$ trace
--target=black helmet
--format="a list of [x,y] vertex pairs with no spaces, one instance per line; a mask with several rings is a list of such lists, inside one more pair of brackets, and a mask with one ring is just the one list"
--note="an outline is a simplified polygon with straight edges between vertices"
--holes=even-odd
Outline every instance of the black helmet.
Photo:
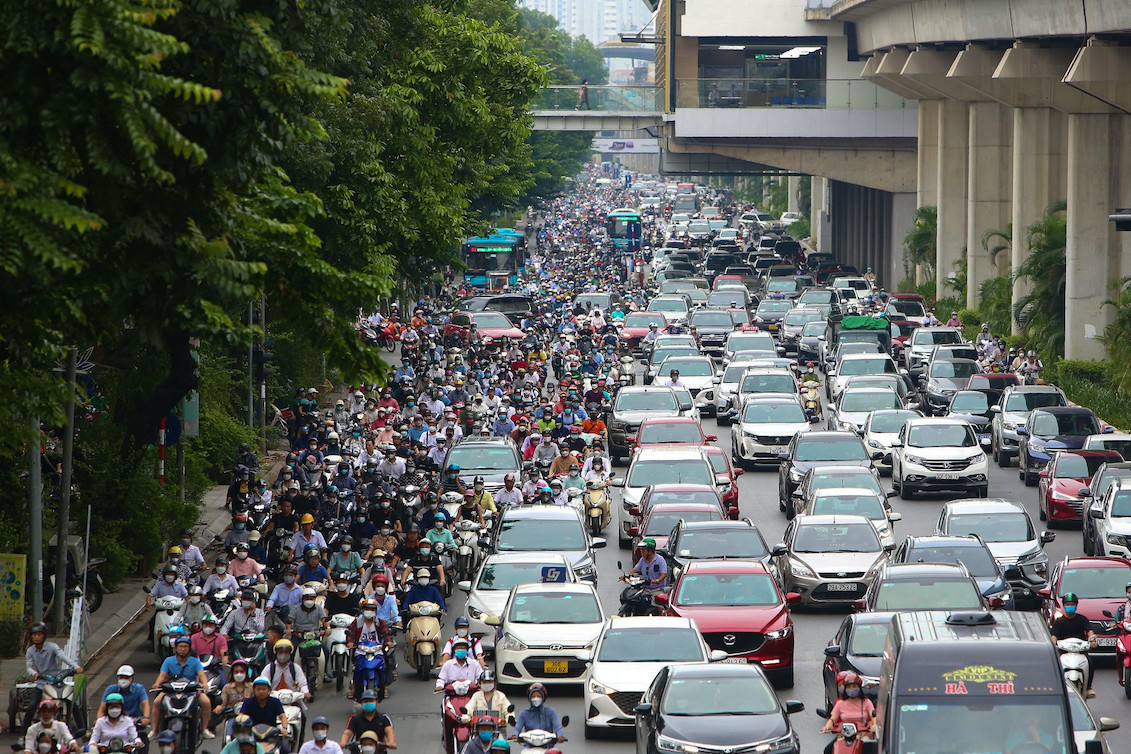
[[32,625],[30,629],[30,633],[40,633],[47,634],[47,627],[45,623],[41,622],[37,622]]
[[341,544],[352,544],[353,540],[352,536],[347,534],[341,538]]
[[238,447],[238,452],[241,454],[247,453],[251,450],[249,444],[245,443],[240,443]]
[[298,458],[297,454],[293,452],[288,452],[285,460],[288,465],[292,464],[297,462]]

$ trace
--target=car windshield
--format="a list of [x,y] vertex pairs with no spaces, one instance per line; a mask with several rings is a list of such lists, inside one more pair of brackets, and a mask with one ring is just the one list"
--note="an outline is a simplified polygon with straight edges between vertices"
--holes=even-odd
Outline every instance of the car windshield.
[[682,345],[654,349],[650,359],[650,365],[659,365],[670,356],[678,356],[697,355],[698,351],[694,346]]
[[648,507],[665,503],[705,503],[719,505],[718,495],[712,490],[672,491],[667,490],[655,490],[648,498]]
[[881,496],[885,494],[879,481],[870,471],[859,469],[845,469],[841,471],[820,473],[811,475],[808,491],[810,495],[822,490],[851,488],[856,489],[866,489],[875,492]]
[[586,539],[579,520],[524,518],[510,518],[502,522],[497,540],[497,550],[502,551],[543,551],[556,552],[587,549]]
[[593,308],[603,310],[607,309],[608,305],[611,301],[611,294],[581,294],[576,297],[574,301],[574,305],[583,307],[589,303]]
[[827,326],[823,317],[818,314],[819,318],[806,323],[802,331],[802,335],[808,337],[823,335]]
[[880,584],[877,594],[874,609],[878,611],[938,610],[980,610],[984,608],[981,596],[974,582],[968,579],[913,579],[886,581]]
[[1124,459],[1131,458],[1131,439],[1101,439],[1090,440],[1085,447],[1091,450],[1111,450],[1120,454]]
[[1035,538],[1031,523],[1027,515],[1019,513],[1010,513],[962,514],[951,516],[947,525],[947,535],[977,535],[987,543],[1018,542],[1030,541]]
[[920,414],[914,411],[901,411],[899,412],[884,412],[874,414],[871,419],[870,430],[871,432],[883,434],[893,434],[899,432],[908,418],[918,417]]
[[[693,313],[690,319],[690,324],[696,328],[705,327],[716,327],[729,328],[733,327],[733,322],[728,312],[710,311],[698,311]],[[734,297],[740,300],[742,298]]]
[[764,573],[695,573],[685,575],[678,584],[678,589],[673,601],[680,606],[762,606],[779,604],[780,600],[772,577]]
[[1090,479],[1099,468],[1105,463],[1116,459],[1103,456],[1084,456],[1076,454],[1063,453],[1056,459],[1055,468],[1055,478],[1065,478]]
[[513,623],[538,624],[581,624],[598,623],[603,621],[599,605],[593,594],[584,592],[546,592],[544,593],[523,593],[515,596],[509,610],[509,621]]
[[698,510],[694,511],[655,511],[650,515],[644,532],[644,536],[668,536],[679,521],[683,520],[688,522],[709,521],[721,520],[721,514],[716,511],[706,510]]
[[681,377],[705,377],[714,375],[714,369],[712,361],[708,358],[700,359],[678,360],[670,359],[663,363],[660,371],[665,374],[674,369],[678,370]]
[[[483,567],[479,580],[476,586],[477,590],[498,591],[509,591],[511,587],[520,584],[542,582],[542,570],[549,564],[541,563],[526,563],[492,562]],[[562,564],[552,564],[558,566]]]
[[794,393],[798,389],[793,376],[786,374],[748,374],[743,378],[740,388],[740,392],[745,393]]
[[847,435],[843,437],[834,437],[826,436],[815,438],[802,438],[796,447],[795,460],[803,462],[822,461],[848,461],[867,460],[869,456],[859,438]]
[[776,343],[772,336],[761,334],[752,334],[735,334],[730,336],[727,341],[727,349],[733,352],[742,351],[763,351],[776,352]]
[[1115,493],[1111,505],[1111,517],[1119,518],[1120,517],[1131,517],[1131,490],[1120,490]]
[[889,622],[880,623],[856,624],[849,641],[848,654],[859,656],[870,656],[877,657],[883,655],[889,630]]
[[988,397],[985,393],[974,391],[964,391],[956,394],[952,400],[950,408],[951,412],[963,412],[979,414],[983,414],[988,411],[989,403]]
[[1032,434],[1043,436],[1055,436],[1059,435],[1072,436],[1079,436],[1099,433],[1098,423],[1095,416],[1089,413],[1052,414],[1044,413],[1033,416],[1031,430]]
[[750,315],[748,310],[744,309],[730,309],[729,313],[733,322],[737,326],[745,325],[750,322]]
[[450,451],[447,460],[447,465],[458,465],[462,473],[469,470],[493,472],[498,471],[514,471],[519,466],[514,450],[507,446],[463,446],[458,445]]
[[873,494],[843,493],[832,493],[815,497],[810,511],[815,514],[859,515],[874,521],[887,519],[887,513],[879,497]]
[[1027,412],[1038,408],[1060,406],[1066,405],[1064,395],[1058,391],[1041,391],[1039,392],[1013,392],[1006,401],[1005,410],[1012,412]]
[[796,403],[751,402],[745,406],[742,417],[742,422],[749,423],[771,424],[776,423],[806,423],[807,419],[800,405]]
[[859,552],[878,552],[882,549],[875,530],[870,524],[803,524],[798,527],[791,550],[800,553]]
[[905,322],[892,322],[890,326],[890,332],[892,337],[908,337],[913,331],[919,327],[919,324],[907,321]]
[[855,391],[845,393],[841,401],[840,410],[847,412],[866,412],[875,410],[900,408],[902,404],[898,396],[892,391]]
[[691,559],[711,559],[720,558],[743,559],[761,559],[769,553],[762,538],[753,527],[742,528],[734,527],[723,530],[702,530],[694,529],[684,530],[680,535],[677,552],[673,553],[676,557]]
[[968,424],[922,424],[911,427],[906,443],[908,447],[921,448],[962,447],[976,447],[977,441]]
[[819,312],[811,311],[790,311],[783,320],[783,324],[787,326],[797,326],[806,324],[810,322],[817,321],[823,322],[825,320]]
[[957,331],[951,330],[916,329],[911,336],[911,343],[914,345],[926,345],[957,344],[961,343],[961,335]]
[[836,300],[836,294],[832,291],[828,289],[809,289],[801,294],[799,301],[803,302],[824,303],[830,303]]
[[614,406],[614,411],[626,411],[630,412],[645,411],[668,412],[678,411],[678,405],[675,394],[670,391],[650,391],[644,392],[623,391],[618,394]]
[[[1060,698],[1035,697],[1028,695],[1015,698],[980,694],[976,696],[953,698],[938,696],[901,697],[898,716],[898,730],[889,734],[898,744],[890,749],[894,754],[910,754],[933,751],[974,752],[1009,752],[1015,754],[1065,754],[1074,750],[1072,731],[1065,731],[1062,692]],[[1008,726],[1001,723],[1007,720],[1014,723]]]
[[648,311],[669,312],[684,312],[688,311],[688,305],[686,300],[682,298],[667,298],[669,299],[659,298],[653,299],[649,304]]
[[970,388],[1001,390],[1009,385],[1015,385],[1019,384],[1017,375],[1013,374],[979,374],[971,377]]
[[629,328],[646,328],[653,324],[660,328],[665,327],[665,322],[662,315],[645,313],[633,313],[626,316],[624,322],[624,327]]
[[889,373],[896,373],[896,367],[890,358],[885,357],[859,358],[847,359],[842,362],[838,371],[838,376],[862,375]]
[[757,315],[762,316],[768,314],[787,312],[792,308],[792,302],[785,300],[764,300],[757,306]]
[[685,458],[687,459],[642,460],[633,464],[625,485],[631,487],[643,487],[656,484],[676,484],[681,483],[714,485],[714,473],[709,464],[703,458]]
[[797,291],[800,287],[798,281],[794,279],[785,278],[773,279],[767,283],[766,290],[771,293],[784,293]]
[[663,710],[665,715],[694,717],[709,716],[758,715],[776,714],[779,708],[777,698],[765,678],[753,673],[739,677],[726,677],[675,678],[669,683],[662,698]]
[[703,437],[698,422],[690,421],[680,422],[648,422],[641,426],[637,436],[637,444],[678,443],[702,443]]
[[930,377],[951,378],[967,378],[979,371],[976,363],[971,361],[936,361],[931,364],[930,373]]
[[1117,598],[1121,600],[1125,599],[1125,586],[1131,579],[1131,568],[1122,567],[1074,568],[1068,567],[1063,570],[1058,593],[1063,594],[1070,592],[1074,593],[1081,599],[1108,598]]
[[609,629],[603,636],[597,658],[597,662],[659,662],[663,663],[678,662],[701,662],[705,659],[698,633],[694,628],[663,628],[633,627],[621,629]]
[[512,323],[502,313],[488,312],[482,312],[474,315],[473,322],[479,329],[487,328],[498,329],[509,329],[513,327]]
[[989,551],[980,546],[963,546],[929,545],[912,547],[908,551],[907,562],[932,563],[961,563],[965,565],[970,573],[976,577],[998,576],[998,569],[995,561]]

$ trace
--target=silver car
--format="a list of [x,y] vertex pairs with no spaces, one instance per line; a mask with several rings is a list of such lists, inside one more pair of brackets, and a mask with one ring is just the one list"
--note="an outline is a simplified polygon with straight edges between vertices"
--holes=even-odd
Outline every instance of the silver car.
[[784,539],[785,553],[774,557],[772,567],[783,591],[799,593],[804,604],[849,604],[863,597],[887,558],[887,554],[873,525],[866,517],[855,515],[812,515],[795,517],[787,527]]
[[778,465],[781,456],[796,433],[810,431],[814,417],[808,416],[797,398],[761,397],[755,394],[745,400],[734,419],[734,424],[731,429],[731,455],[733,463],[745,469],[760,463]]
[[991,425],[991,449],[993,457],[1000,467],[1007,467],[1012,459],[1016,457],[1019,451],[1019,437],[1016,432],[1018,427],[1024,427],[1030,414],[1034,409],[1055,406],[1067,406],[1066,396],[1058,387],[1051,385],[1034,385],[1032,386],[1009,386],[1005,388],[997,405],[991,407],[992,416]]
[[830,429],[838,429],[863,434],[863,427],[872,411],[901,409],[904,403],[895,392],[889,389],[868,387],[858,388],[853,387],[843,391],[831,410]]

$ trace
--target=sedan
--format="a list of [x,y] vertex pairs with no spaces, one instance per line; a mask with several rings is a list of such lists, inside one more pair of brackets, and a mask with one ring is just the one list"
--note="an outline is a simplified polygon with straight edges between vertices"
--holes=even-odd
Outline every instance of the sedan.
[[934,610],[981,612],[988,610],[990,605],[965,567],[955,563],[888,563],[881,568],[864,598],[853,604],[855,608],[871,612],[880,611],[911,611]]
[[1039,518],[1047,521],[1052,528],[1065,523],[1082,521],[1085,501],[1080,492],[1099,468],[1106,463],[1122,462],[1124,458],[1114,451],[1081,451],[1069,452],[1064,451],[1054,453],[1047,467],[1038,473]]
[[766,542],[758,528],[747,519],[737,521],[699,522],[680,521],[672,531],[665,548],[658,552],[667,560],[671,582],[676,581],[688,564],[695,561],[722,559],[759,561],[768,567],[771,554]]
[[891,475],[891,446],[893,441],[897,439],[899,433],[907,419],[922,417],[921,413],[917,410],[898,409],[894,410],[878,410],[870,413],[862,428],[862,437],[869,451],[881,451],[884,455],[875,462],[876,467],[881,474]]
[[870,612],[850,615],[843,620],[835,636],[824,649],[825,658],[822,670],[826,709],[831,709],[837,697],[836,676],[843,671],[855,672],[863,678],[863,694],[875,702],[885,646],[893,614],[888,612]]
[[610,482],[613,487],[623,488],[618,536],[620,545],[627,549],[631,543],[628,527],[639,522],[630,515],[631,509],[640,503],[648,488],[655,485],[690,484],[718,487],[713,469],[703,450],[696,448],[682,448],[674,449],[648,448],[636,453],[624,479],[615,476]]
[[635,754],[668,754],[675,752],[770,752],[776,754],[799,754],[800,744],[787,716],[804,710],[803,703],[795,700],[779,701],[762,670],[755,665],[684,665],[661,669],[636,708],[636,733]]
[[818,491],[811,496],[800,511],[800,515],[858,515],[867,518],[875,528],[885,550],[893,548],[895,543],[893,523],[902,519],[901,514],[890,510],[886,496],[869,489],[842,488]]
[[871,412],[879,410],[899,410],[903,408],[903,402],[895,392],[885,388],[854,387],[844,390],[832,408],[829,428],[863,434],[863,427]]
[[797,517],[787,527],[784,538],[785,553],[774,557],[772,567],[783,588],[799,594],[802,602],[809,605],[832,604],[849,604],[863,596],[879,569],[886,560],[887,554],[871,522],[861,515],[814,515]]
[[470,623],[469,632],[475,636],[482,636],[485,645],[493,646],[495,639],[495,630],[484,622],[486,616],[500,614],[503,610],[512,587],[518,584],[542,582],[546,568],[559,568],[566,574],[567,582],[577,580],[569,561],[564,555],[553,553],[497,553],[486,557],[474,581],[460,581],[458,587],[469,594],[467,604],[467,614]]
[[859,437],[849,432],[808,432],[795,435],[782,457],[778,479],[779,508],[791,519],[795,513],[793,506],[793,493],[808,470],[817,466],[838,466],[871,468],[873,459],[878,459],[882,454],[879,450],[868,453]]
[[999,565],[985,544],[976,536],[924,536],[920,537],[907,537],[892,556],[892,563],[961,563],[974,580],[991,607],[1014,608],[1012,590]]
[[690,417],[653,417],[644,420],[635,435],[626,436],[626,441],[636,450],[646,447],[661,447],[684,446],[697,447],[704,446],[717,439],[716,435],[705,435],[699,422]]
[[642,355],[642,345],[644,337],[649,333],[651,325],[656,325],[657,329],[661,330],[666,326],[666,322],[661,314],[644,312],[632,312],[625,317],[619,334],[633,355],[638,357]]
[[655,541],[657,548],[666,548],[669,535],[679,522],[722,521],[726,518],[717,505],[709,504],[689,504],[667,503],[652,506],[643,519],[641,525],[630,527],[629,532],[634,538],[634,560],[639,561],[643,554],[640,548],[640,543],[643,538],[650,538]]

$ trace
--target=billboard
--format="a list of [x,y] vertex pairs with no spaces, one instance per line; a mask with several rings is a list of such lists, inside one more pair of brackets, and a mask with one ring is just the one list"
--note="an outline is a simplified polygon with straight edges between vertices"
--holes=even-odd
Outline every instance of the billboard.
[[660,150],[657,138],[629,139],[595,138],[593,144],[592,151],[606,153],[658,154]]

